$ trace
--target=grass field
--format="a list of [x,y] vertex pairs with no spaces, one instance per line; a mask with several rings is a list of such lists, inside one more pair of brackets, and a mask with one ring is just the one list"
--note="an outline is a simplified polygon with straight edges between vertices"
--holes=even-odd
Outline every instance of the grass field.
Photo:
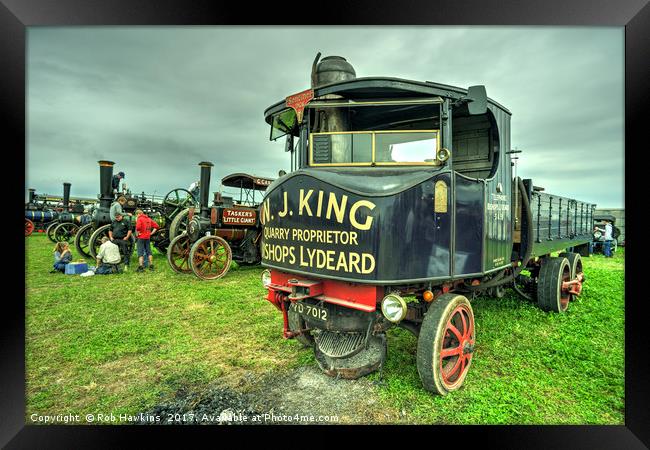
[[[263,298],[259,267],[234,269],[219,281],[207,282],[190,275],[177,275],[170,270],[163,255],[153,252],[156,271],[84,278],[50,273],[53,245],[44,235],[26,237],[26,422],[32,414],[136,413],[149,409],[180,390],[198,391],[216,383],[236,389],[248,375],[280,374],[315,363],[311,351],[281,337],[282,321],[280,313]],[[599,254],[583,260],[587,279],[582,296],[572,303],[567,314],[547,314],[509,291],[504,299],[477,298],[472,301],[476,322],[477,346],[463,389],[444,397],[433,396],[422,389],[415,364],[416,338],[401,328],[389,331],[389,350],[382,381],[368,386],[367,396],[377,398],[377,409],[393,412],[390,422],[472,424],[624,424],[624,249],[620,249],[615,258],[607,260]],[[359,412],[375,422],[380,416]],[[379,381],[376,373],[367,378]]]

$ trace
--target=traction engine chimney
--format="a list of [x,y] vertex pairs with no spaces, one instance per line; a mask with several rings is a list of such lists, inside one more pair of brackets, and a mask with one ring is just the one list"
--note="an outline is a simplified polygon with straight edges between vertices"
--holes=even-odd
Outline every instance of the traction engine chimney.
[[209,199],[209,191],[210,185],[211,169],[214,165],[210,162],[202,162],[198,164],[201,168],[200,183],[200,204],[199,204],[202,217],[208,218],[210,214],[210,209],[208,201]]
[[111,187],[113,172],[113,167],[115,163],[111,161],[103,160],[98,161],[100,169],[100,206],[107,208],[110,208],[111,204],[114,200],[114,196],[112,192],[112,185]]

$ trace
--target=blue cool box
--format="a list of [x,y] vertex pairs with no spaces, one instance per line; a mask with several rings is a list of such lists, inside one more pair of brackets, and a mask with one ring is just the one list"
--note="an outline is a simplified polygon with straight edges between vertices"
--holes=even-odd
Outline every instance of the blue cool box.
[[85,272],[88,271],[88,264],[84,262],[71,262],[65,266],[65,274],[80,274]]

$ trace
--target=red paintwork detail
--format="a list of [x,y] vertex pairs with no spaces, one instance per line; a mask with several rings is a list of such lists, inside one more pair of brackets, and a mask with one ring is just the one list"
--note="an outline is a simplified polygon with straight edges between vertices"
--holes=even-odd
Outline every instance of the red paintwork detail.
[[195,211],[194,207],[190,207],[188,213],[188,221],[191,221],[193,217]]
[[211,207],[210,217],[210,221],[212,225],[216,224],[217,222],[217,209],[213,207],[212,209]]
[[256,222],[256,211],[251,209],[237,208],[231,209],[223,209],[223,219],[222,221],[224,225],[245,225],[254,226]]
[[303,112],[305,107],[314,97],[314,89],[308,89],[299,93],[286,97],[286,106],[294,109],[296,113],[299,124],[302,120]]
[[368,312],[374,311],[378,302],[381,301],[384,291],[383,287],[350,283],[332,280],[318,280],[308,278],[301,275],[299,276],[275,270],[271,270],[271,284],[268,286],[269,294],[266,299],[274,303],[271,298],[273,293],[277,292],[290,293],[291,291],[289,280],[297,280],[299,284],[316,282],[319,286],[310,297],[321,299],[327,302],[343,306]]
[[447,324],[443,336],[439,363],[443,383],[448,387],[453,386],[461,377],[467,369],[472,357],[473,353],[471,352],[466,353],[466,346],[474,347],[475,341],[473,336],[474,330],[474,325],[473,318],[465,305],[460,305],[453,311]]

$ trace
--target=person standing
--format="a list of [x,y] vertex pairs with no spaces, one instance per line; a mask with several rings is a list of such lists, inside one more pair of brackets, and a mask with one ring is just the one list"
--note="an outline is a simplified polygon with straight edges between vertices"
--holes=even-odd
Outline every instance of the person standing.
[[603,244],[603,252],[604,256],[609,258],[613,257],[611,250],[611,248],[613,237],[613,226],[611,220],[605,220],[605,228],[603,229],[597,227],[596,230],[600,231],[604,233],[603,238],[604,239]]
[[112,203],[109,211],[111,222],[114,222],[118,213],[124,215],[124,213],[123,208],[127,201],[125,197],[122,195],[118,197],[116,201]]
[[149,268],[152,272],[154,270],[152,253],[151,252],[150,241],[151,235],[155,233],[159,228],[159,225],[145,214],[141,209],[135,210],[136,220],[137,252],[139,260],[139,266],[136,271],[139,272],[143,272],[145,268],[144,263],[147,262]]
[[112,184],[113,194],[117,194],[119,190],[119,185],[121,180],[125,178],[125,176],[124,172],[120,172],[117,174],[112,176]]
[[109,239],[118,246],[123,257],[124,267],[124,271],[128,270],[132,249],[131,241],[132,231],[128,223],[123,218],[123,214],[117,212],[115,221],[113,221],[109,230]]

